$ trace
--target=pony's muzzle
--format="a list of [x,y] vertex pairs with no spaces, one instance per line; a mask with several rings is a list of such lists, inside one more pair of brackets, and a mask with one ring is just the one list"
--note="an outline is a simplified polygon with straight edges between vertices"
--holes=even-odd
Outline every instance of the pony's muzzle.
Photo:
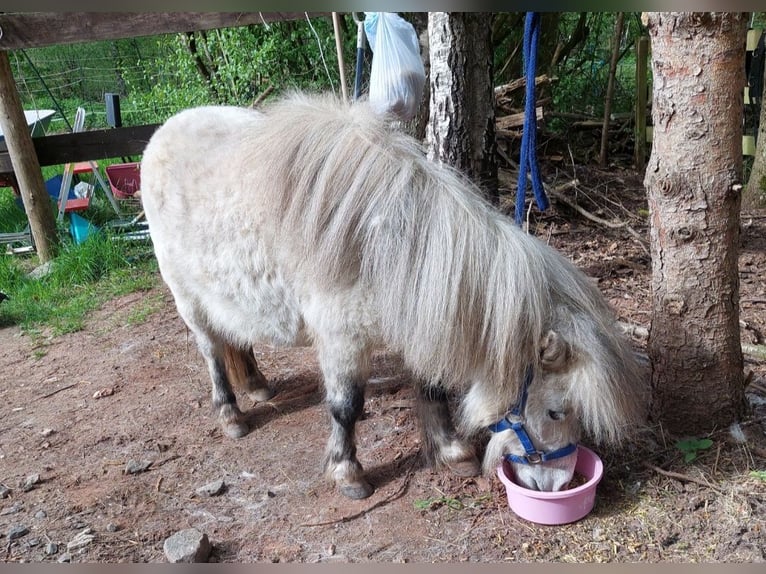
[[565,489],[573,478],[577,457],[576,453],[557,459],[536,464],[511,463],[515,481],[518,485],[531,490],[546,491],[559,491]]

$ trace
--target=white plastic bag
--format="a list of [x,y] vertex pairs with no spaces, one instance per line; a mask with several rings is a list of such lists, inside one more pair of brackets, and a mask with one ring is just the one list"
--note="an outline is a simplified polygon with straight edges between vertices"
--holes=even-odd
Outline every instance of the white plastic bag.
[[76,197],[81,199],[89,197],[92,195],[94,189],[93,185],[86,182],[80,182],[75,185],[73,190]]
[[413,26],[395,13],[385,12],[365,13],[365,31],[373,53],[369,92],[369,100],[380,113],[392,112],[405,121],[415,117],[422,96],[425,80],[425,70],[421,59],[419,42]]

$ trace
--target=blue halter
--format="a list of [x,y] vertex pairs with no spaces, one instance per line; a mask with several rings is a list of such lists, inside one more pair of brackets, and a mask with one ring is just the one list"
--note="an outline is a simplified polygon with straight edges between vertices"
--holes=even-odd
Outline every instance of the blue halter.
[[525,408],[528,392],[528,388],[533,379],[533,370],[530,366],[527,370],[523,384],[520,398],[516,405],[499,421],[489,426],[489,430],[496,433],[508,430],[514,431],[525,451],[526,455],[507,454],[505,459],[511,462],[523,464],[540,464],[552,460],[565,457],[575,452],[577,446],[573,442],[551,452],[543,452],[536,449],[521,421],[513,422],[508,419],[508,415],[522,417]]

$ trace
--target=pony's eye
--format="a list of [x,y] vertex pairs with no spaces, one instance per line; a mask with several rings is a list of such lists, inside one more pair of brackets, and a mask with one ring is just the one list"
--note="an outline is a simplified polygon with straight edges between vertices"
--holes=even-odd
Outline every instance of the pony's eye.
[[561,420],[565,417],[565,413],[561,411],[549,410],[548,409],[547,413],[550,419],[555,420]]

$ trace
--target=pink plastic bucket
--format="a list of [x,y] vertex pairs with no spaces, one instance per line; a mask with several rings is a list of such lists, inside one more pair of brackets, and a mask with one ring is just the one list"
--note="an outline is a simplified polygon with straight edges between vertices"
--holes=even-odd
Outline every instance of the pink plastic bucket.
[[545,492],[526,489],[513,482],[513,471],[509,462],[505,461],[497,468],[498,476],[505,486],[509,505],[512,511],[521,518],[540,524],[555,525],[570,523],[582,519],[594,508],[596,488],[603,475],[603,463],[596,453],[584,446],[578,445],[575,472],[580,474],[586,479],[585,483],[575,488],[554,492]]

